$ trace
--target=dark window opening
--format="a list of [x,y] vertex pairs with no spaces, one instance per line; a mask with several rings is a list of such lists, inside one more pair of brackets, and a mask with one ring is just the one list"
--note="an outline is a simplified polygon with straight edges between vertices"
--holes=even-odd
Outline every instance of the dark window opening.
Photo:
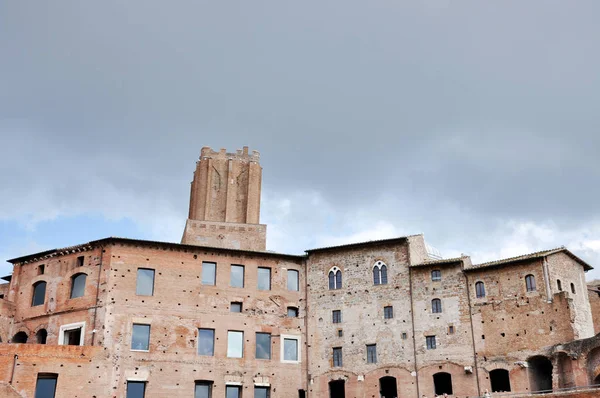
[[55,398],[57,380],[58,374],[50,374],[40,373],[37,377],[35,392],[35,398]]
[[46,265],[42,264],[38,266],[38,275],[43,275],[45,271],[45,266]]
[[441,281],[441,271],[439,270],[433,270],[432,272],[431,270],[431,275],[432,281]]
[[490,372],[491,392],[510,392],[511,390],[509,371],[504,369],[495,369]]
[[72,276],[71,281],[71,293],[70,297],[71,299],[80,297],[84,296],[87,275],[82,273]]
[[446,394],[451,395],[453,394],[452,383],[452,379],[450,374],[445,372],[440,372],[433,375],[435,394],[440,395]]
[[84,266],[84,256],[80,256],[78,257],[77,258],[76,263],[77,267],[81,267]]
[[43,305],[45,300],[46,284],[46,282],[42,281],[38,281],[40,282],[36,282],[33,286],[33,290],[32,305],[33,306]]
[[563,291],[562,286],[562,285],[561,281],[557,279],[557,287],[559,291]]
[[296,307],[287,307],[287,316],[290,317],[298,317],[299,313],[298,312],[298,308]]
[[530,274],[525,277],[526,284],[526,288],[527,292],[537,291],[536,290],[536,285],[535,278],[534,276]]
[[127,393],[126,398],[144,398],[145,394],[145,391],[146,383],[142,381],[128,381],[127,384]]
[[475,284],[476,292],[476,297],[479,298],[484,298],[486,295],[485,290],[485,286],[483,282],[480,281]]
[[576,293],[575,289],[575,285],[572,283],[570,285],[571,291],[574,295]]
[[432,313],[442,313],[442,307],[441,300],[436,298],[432,300]]
[[453,327],[452,325],[448,327],[448,334],[454,334],[454,325]]
[[385,307],[384,308],[384,319],[392,319],[393,317],[393,307],[391,306],[387,306]]
[[80,326],[78,328],[67,330],[64,331],[64,337],[63,344],[66,345],[73,345],[77,346],[81,345],[81,334],[82,330]]
[[533,392],[542,391],[552,391],[552,373],[553,367],[551,362],[548,358],[539,356],[528,359],[529,369],[530,390]]
[[14,335],[11,341],[13,342],[11,343],[18,343],[22,344],[27,343],[28,337],[26,333],[22,331],[20,331]]
[[381,398],[398,398],[397,385],[396,378],[390,376],[386,376],[379,379],[380,395]]
[[333,366],[335,367],[339,367],[343,366],[342,352],[342,348],[340,347],[335,347],[337,348],[333,348]]
[[402,338],[403,340],[407,339],[407,333],[405,332],[402,333]]
[[195,393],[194,398],[211,398],[212,396],[212,391],[213,381],[206,381],[202,380],[204,381],[196,381],[195,384]]
[[345,398],[345,381],[343,380],[335,380],[329,382],[329,398]]
[[298,390],[298,397],[301,398],[306,398],[306,394],[305,390]]
[[36,338],[37,344],[46,344],[47,336],[48,333],[47,333],[46,329],[40,329],[36,334]]
[[240,302],[231,302],[230,307],[230,312],[241,313],[242,311],[242,303]]
[[338,329],[337,335],[339,336],[337,337],[343,337],[343,331],[342,329]]

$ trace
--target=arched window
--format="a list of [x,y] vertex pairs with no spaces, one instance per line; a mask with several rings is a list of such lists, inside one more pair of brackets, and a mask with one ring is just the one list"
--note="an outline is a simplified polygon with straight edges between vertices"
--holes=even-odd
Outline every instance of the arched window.
[[337,267],[333,267],[329,272],[328,276],[329,282],[329,290],[332,290],[341,289],[342,285],[342,274],[341,270]]
[[71,293],[70,297],[71,299],[84,296],[85,291],[86,279],[87,275],[83,273],[79,273],[72,276],[71,280]]
[[11,341],[13,342],[11,343],[19,343],[23,344],[27,342],[28,338],[27,334],[23,331],[20,331],[14,335]]
[[436,298],[432,300],[432,313],[441,313],[442,311],[442,309],[441,300]]
[[557,287],[559,291],[563,291],[561,282],[558,278],[557,280]]
[[536,291],[536,286],[535,277],[532,275],[530,274],[525,277],[526,285],[526,289],[529,293],[530,292]]
[[37,345],[38,344],[46,344],[47,337],[47,333],[46,329],[40,329],[36,334]]
[[481,281],[480,281],[475,284],[476,292],[476,296],[477,298],[481,298],[485,297],[486,293],[485,292],[485,286],[483,282]]
[[373,267],[373,281],[375,285],[386,284],[387,284],[387,266],[381,261],[377,261]]
[[433,270],[432,272],[431,270],[431,275],[432,281],[441,281],[441,271],[439,270]]
[[45,300],[46,284],[46,282],[42,281],[38,281],[33,285],[33,289],[32,306],[34,306],[43,305]]
[[574,295],[576,293],[575,289],[575,285],[572,283],[570,285],[571,291]]

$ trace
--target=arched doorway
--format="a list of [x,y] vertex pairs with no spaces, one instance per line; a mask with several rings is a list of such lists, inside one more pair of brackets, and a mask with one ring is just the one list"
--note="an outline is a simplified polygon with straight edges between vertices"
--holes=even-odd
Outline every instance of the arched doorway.
[[20,331],[14,335],[12,339],[12,343],[26,343],[28,339],[28,338],[27,334],[23,331]]
[[511,390],[509,371],[504,369],[496,369],[489,372],[491,385],[491,392],[510,392]]
[[40,329],[36,334],[37,345],[38,344],[46,344],[47,337],[47,333],[46,329]]
[[433,375],[435,394],[440,395],[446,394],[451,395],[453,394],[452,382],[452,378],[450,374],[445,372],[440,372]]
[[380,394],[380,398],[398,398],[397,388],[396,377],[386,376],[379,379]]
[[343,380],[334,380],[329,382],[329,397],[332,398],[345,398],[345,381]]
[[529,371],[530,390],[533,392],[540,391],[552,391],[552,374],[553,366],[551,362],[548,358],[541,356],[531,357],[528,361]]

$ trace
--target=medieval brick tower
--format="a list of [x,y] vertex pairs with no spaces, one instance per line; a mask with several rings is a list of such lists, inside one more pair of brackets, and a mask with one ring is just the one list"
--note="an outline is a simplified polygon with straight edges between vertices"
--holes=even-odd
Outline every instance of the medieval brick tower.
[[247,147],[228,154],[224,148],[217,152],[205,146],[201,151],[200,159],[197,163],[191,188],[189,214],[182,240],[183,244],[218,247],[243,250],[264,251],[266,247],[266,225],[259,224],[262,168],[259,163],[260,154],[257,150],[249,154]]

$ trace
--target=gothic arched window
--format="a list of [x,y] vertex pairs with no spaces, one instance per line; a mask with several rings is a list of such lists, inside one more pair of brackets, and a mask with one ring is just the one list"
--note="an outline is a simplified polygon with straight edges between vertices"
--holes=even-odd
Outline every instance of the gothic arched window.
[[334,290],[341,289],[342,285],[342,274],[341,270],[337,267],[333,267],[329,272],[328,276],[329,282],[329,290]]
[[387,272],[387,268],[386,264],[381,261],[377,261],[373,267],[373,282],[375,285],[386,284],[388,283]]

